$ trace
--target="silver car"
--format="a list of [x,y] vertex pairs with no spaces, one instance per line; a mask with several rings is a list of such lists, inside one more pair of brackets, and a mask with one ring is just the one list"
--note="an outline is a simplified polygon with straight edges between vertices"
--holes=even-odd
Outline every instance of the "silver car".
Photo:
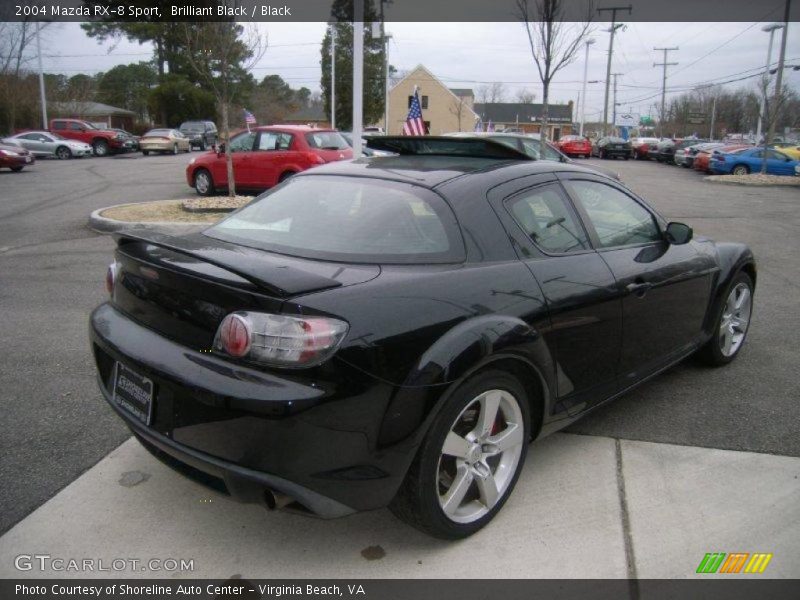
[[53,156],[59,159],[67,159],[75,157],[92,156],[92,146],[83,142],[64,138],[57,134],[46,131],[28,131],[5,138],[5,142],[24,147],[36,156],[43,157]]

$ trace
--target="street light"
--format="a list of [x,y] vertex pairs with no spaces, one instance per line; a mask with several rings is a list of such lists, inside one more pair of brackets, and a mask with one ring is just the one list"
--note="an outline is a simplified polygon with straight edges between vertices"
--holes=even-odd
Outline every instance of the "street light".
[[767,83],[760,99],[759,114],[756,135],[756,141],[760,140],[762,128],[762,118],[766,116],[764,114],[765,104],[766,106],[765,99],[768,93],[769,83],[770,79],[771,79],[769,70],[771,61],[771,56],[773,45],[775,31],[783,28],[785,25],[778,23],[774,23],[763,26],[761,30],[770,34],[764,77],[767,77]]
[[585,118],[585,111],[587,87],[588,69],[588,60],[589,46],[595,43],[594,38],[590,38],[585,41],[585,55],[584,70],[582,94],[581,117],[579,131],[579,135],[583,137]]

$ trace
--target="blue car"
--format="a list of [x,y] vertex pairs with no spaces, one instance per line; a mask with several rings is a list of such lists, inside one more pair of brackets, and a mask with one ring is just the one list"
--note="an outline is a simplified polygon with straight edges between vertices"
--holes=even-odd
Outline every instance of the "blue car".
[[[710,167],[715,174],[727,174],[742,175],[750,173],[757,173],[761,171],[764,149],[760,147],[756,148],[747,148],[728,153],[716,153],[711,156]],[[800,162],[791,158],[787,155],[772,149],[767,149],[767,174],[778,175],[800,175]]]

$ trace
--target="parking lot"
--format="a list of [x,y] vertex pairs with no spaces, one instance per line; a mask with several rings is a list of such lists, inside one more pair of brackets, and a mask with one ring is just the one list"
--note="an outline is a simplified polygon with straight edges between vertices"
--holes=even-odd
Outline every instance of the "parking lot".
[[[0,575],[15,575],[7,559],[12,549],[56,552],[44,544],[52,533],[41,523],[59,519],[66,533],[53,543],[61,553],[116,556],[120,549],[135,553],[163,547],[167,553],[193,553],[204,576],[225,577],[264,568],[271,550],[288,549],[263,576],[458,576],[454,564],[468,559],[472,548],[505,556],[507,571],[479,574],[483,577],[568,576],[593,577],[631,575],[630,527],[638,541],[634,571],[640,577],[686,576],[680,565],[670,572],[653,555],[671,543],[668,532],[651,524],[652,511],[673,511],[661,524],[676,524],[698,509],[696,502],[732,503],[732,519],[753,505],[774,507],[770,520],[747,521],[746,532],[761,531],[765,541],[796,550],[782,562],[776,554],[774,574],[800,576],[798,548],[800,453],[800,386],[795,373],[800,362],[798,296],[800,285],[800,194],[796,188],[746,187],[712,184],[693,171],[652,162],[591,160],[619,170],[622,180],[669,219],[689,223],[698,235],[749,243],[759,262],[754,314],[747,344],[735,364],[715,371],[685,362],[550,439],[535,444],[516,492],[499,519],[475,538],[450,546],[411,532],[386,511],[354,516],[337,522],[322,522],[213,499],[193,483],[178,479],[128,440],[128,433],[98,393],[86,333],[89,312],[105,298],[104,278],[114,241],[85,227],[91,210],[121,203],[192,196],[182,176],[190,155],[142,157],[138,154],[67,161],[44,160],[20,173],[0,172],[0,338],[8,344],[0,369],[0,387],[6,423],[0,445],[0,534]],[[681,543],[713,549],[741,539],[725,537],[723,520],[707,514],[706,525]],[[732,484],[741,481],[740,498],[705,496],[700,492],[707,483]],[[617,520],[620,476],[625,482],[631,509],[625,520]],[[220,560],[218,548],[198,549],[212,539],[242,545]],[[595,555],[597,562],[576,567],[566,549],[580,547],[580,555]],[[134,547],[115,545],[114,536],[128,535],[132,521],[138,522]],[[140,484],[116,485],[124,473],[145,473]],[[526,550],[519,555],[499,542],[504,534]],[[270,551],[257,558],[245,552],[268,540]],[[342,541],[343,555],[321,547],[326,539]],[[665,487],[658,474],[685,482],[681,488]],[[12,527],[40,506],[39,511],[9,532]],[[701,559],[693,548],[687,564]],[[706,455],[696,448],[716,449]],[[543,560],[533,567],[532,556]]]

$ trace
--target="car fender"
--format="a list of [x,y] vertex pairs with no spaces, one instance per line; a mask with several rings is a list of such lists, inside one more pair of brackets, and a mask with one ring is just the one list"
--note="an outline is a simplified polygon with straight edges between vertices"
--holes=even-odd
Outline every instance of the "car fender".
[[541,397],[534,400],[542,402],[542,414],[548,414],[547,409],[554,386],[554,362],[546,343],[539,332],[519,318],[501,315],[482,315],[460,323],[448,331],[423,353],[402,384],[396,391],[387,407],[379,434],[379,445],[383,446],[403,441],[418,446],[434,419],[454,390],[476,372],[502,361],[506,364],[513,362],[517,369],[526,374],[528,381],[522,382],[526,387],[533,386],[541,391]]
[[756,283],[756,263],[755,258],[751,250],[746,244],[729,242],[717,242],[715,246],[719,268],[716,284],[712,292],[709,308],[704,325],[704,330],[708,335],[712,335],[718,310],[726,300],[727,292],[734,277],[743,270],[753,279],[754,290]]

